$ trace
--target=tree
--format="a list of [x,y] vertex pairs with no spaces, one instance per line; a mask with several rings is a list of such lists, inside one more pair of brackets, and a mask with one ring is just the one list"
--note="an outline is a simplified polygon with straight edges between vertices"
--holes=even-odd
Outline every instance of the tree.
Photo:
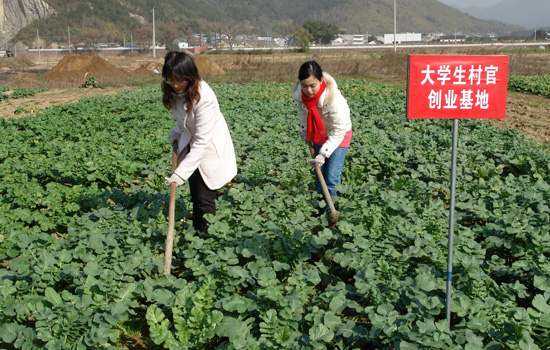
[[230,21],[223,24],[221,28],[222,29],[222,33],[226,41],[232,51],[236,43],[238,35],[251,34],[254,30],[253,26],[251,25],[249,21]]
[[276,21],[273,24],[272,32],[276,35],[281,36],[286,38],[292,35],[299,27],[292,20],[289,19]]
[[294,45],[296,45],[300,47],[301,51],[305,52],[309,50],[309,48],[312,38],[311,34],[306,29],[302,28],[298,28],[294,33],[292,36],[293,41]]
[[284,39],[285,45],[289,45],[292,40],[294,34],[300,27],[291,20],[280,20],[273,23],[272,30],[273,35],[280,37]]
[[320,21],[308,21],[304,23],[303,28],[310,33],[313,41],[318,44],[328,44],[335,39],[340,30],[336,25]]
[[165,44],[168,49],[173,50],[179,50],[178,44],[180,41],[184,41],[183,39],[188,28],[186,24],[179,21],[175,21],[171,21],[161,22],[157,27],[157,41]]

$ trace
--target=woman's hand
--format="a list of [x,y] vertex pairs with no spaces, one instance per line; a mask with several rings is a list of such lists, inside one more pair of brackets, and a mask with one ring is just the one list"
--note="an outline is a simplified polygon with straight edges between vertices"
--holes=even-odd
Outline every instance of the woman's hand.
[[165,178],[167,186],[172,186],[170,185],[175,182],[176,186],[180,186],[185,182],[184,179],[175,173],[174,173],[169,177]]
[[322,166],[325,162],[326,158],[323,155],[319,154],[315,157],[315,158],[310,161],[311,165],[314,167],[318,165],[318,166]]

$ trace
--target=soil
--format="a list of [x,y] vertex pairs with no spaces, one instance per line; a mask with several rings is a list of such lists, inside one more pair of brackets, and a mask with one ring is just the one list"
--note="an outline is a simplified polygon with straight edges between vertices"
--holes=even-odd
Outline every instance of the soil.
[[24,69],[33,66],[33,62],[28,59],[24,57],[20,57],[14,58],[15,57],[11,57],[9,58],[1,58],[0,61],[0,70],[7,70]]
[[507,108],[507,115],[504,123],[496,123],[502,127],[518,129],[524,134],[531,138],[546,144],[550,143],[550,99],[544,97],[513,92],[509,92]]
[[148,63],[144,63],[139,66],[139,67],[132,71],[133,74],[140,75],[159,75],[162,71],[162,63],[154,62],[150,62]]
[[220,75],[223,75],[225,72],[219,65],[208,57],[203,55],[195,56],[195,62],[201,76],[208,77]]
[[28,98],[14,99],[10,99],[0,102],[0,118],[12,118],[33,115],[46,108],[53,106],[61,105],[80,100],[82,98],[96,96],[114,94],[123,91],[119,88],[93,89],[71,89],[56,89],[37,94]]
[[45,76],[46,80],[81,84],[85,81],[88,76],[93,76],[101,83],[107,83],[125,78],[128,74],[126,71],[111,64],[102,58],[96,55],[66,55]]
[[[219,65],[208,57],[203,55],[195,56],[195,62],[201,76],[206,78],[210,78],[223,75],[225,72]],[[156,75],[160,76],[162,72],[163,63],[156,61],[150,61],[145,63],[141,63],[138,68],[133,69],[132,72],[133,74],[138,76],[151,75]]]

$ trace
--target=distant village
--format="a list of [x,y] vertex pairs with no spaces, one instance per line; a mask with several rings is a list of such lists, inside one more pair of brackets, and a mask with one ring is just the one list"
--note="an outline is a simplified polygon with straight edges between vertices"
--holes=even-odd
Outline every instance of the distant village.
[[[368,33],[358,34],[339,34],[328,44],[319,44],[311,43],[310,47],[348,48],[393,45],[408,45],[466,44],[480,44],[497,42],[501,43],[518,42],[550,42],[550,29],[546,30],[527,31],[505,36],[494,33],[476,34],[458,32],[450,33],[397,33],[394,41],[394,33],[388,33],[376,35]],[[245,35],[236,35],[220,33],[194,33],[190,37],[178,39],[169,44],[156,42],[155,48],[161,50],[168,48],[174,49],[185,49],[197,53],[210,49],[219,50],[272,49],[290,49],[298,46],[293,36]],[[121,42],[99,42],[92,45],[84,43],[48,43],[43,39],[38,39],[32,48],[19,43],[11,50],[0,50],[0,57],[7,55],[13,55],[13,49],[17,51],[82,51],[98,50],[127,51],[140,51],[153,49],[152,41],[145,43],[135,43],[126,39]]]
[[[407,44],[450,44],[473,43],[507,42],[542,41],[550,41],[550,30],[546,31],[540,31],[536,34],[532,31],[529,33],[519,33],[515,35],[501,36],[495,33],[481,34],[466,34],[461,32],[449,33],[396,33],[395,38],[396,44],[400,45]],[[278,47],[282,48],[295,46],[294,37],[288,37],[257,36],[245,35],[238,35],[231,39],[226,35],[220,34],[213,37],[202,35],[202,44],[218,48],[231,48],[236,49],[250,47]],[[331,46],[335,47],[393,45],[394,43],[394,33],[377,35],[365,33],[363,34],[339,34],[328,45],[324,44],[317,45],[313,43],[311,47],[320,46]],[[182,41],[178,43],[180,48],[193,47],[187,41]],[[199,34],[195,34],[195,39],[199,38]]]

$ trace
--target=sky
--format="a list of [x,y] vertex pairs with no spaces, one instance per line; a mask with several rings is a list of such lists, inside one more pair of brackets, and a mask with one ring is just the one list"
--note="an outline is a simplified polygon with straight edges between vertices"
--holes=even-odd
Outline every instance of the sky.
[[[438,0],[441,2],[466,11],[473,16],[478,18],[490,20],[496,20],[507,23],[522,26],[527,29],[531,29],[541,27],[550,27],[550,0]],[[479,6],[489,6],[497,4],[489,11],[482,10]],[[478,6],[477,8],[469,7],[473,4]],[[520,2],[522,6],[517,6]]]
[[445,4],[450,5],[454,7],[462,8],[472,6],[491,6],[501,1],[499,0],[438,0],[441,2]]

